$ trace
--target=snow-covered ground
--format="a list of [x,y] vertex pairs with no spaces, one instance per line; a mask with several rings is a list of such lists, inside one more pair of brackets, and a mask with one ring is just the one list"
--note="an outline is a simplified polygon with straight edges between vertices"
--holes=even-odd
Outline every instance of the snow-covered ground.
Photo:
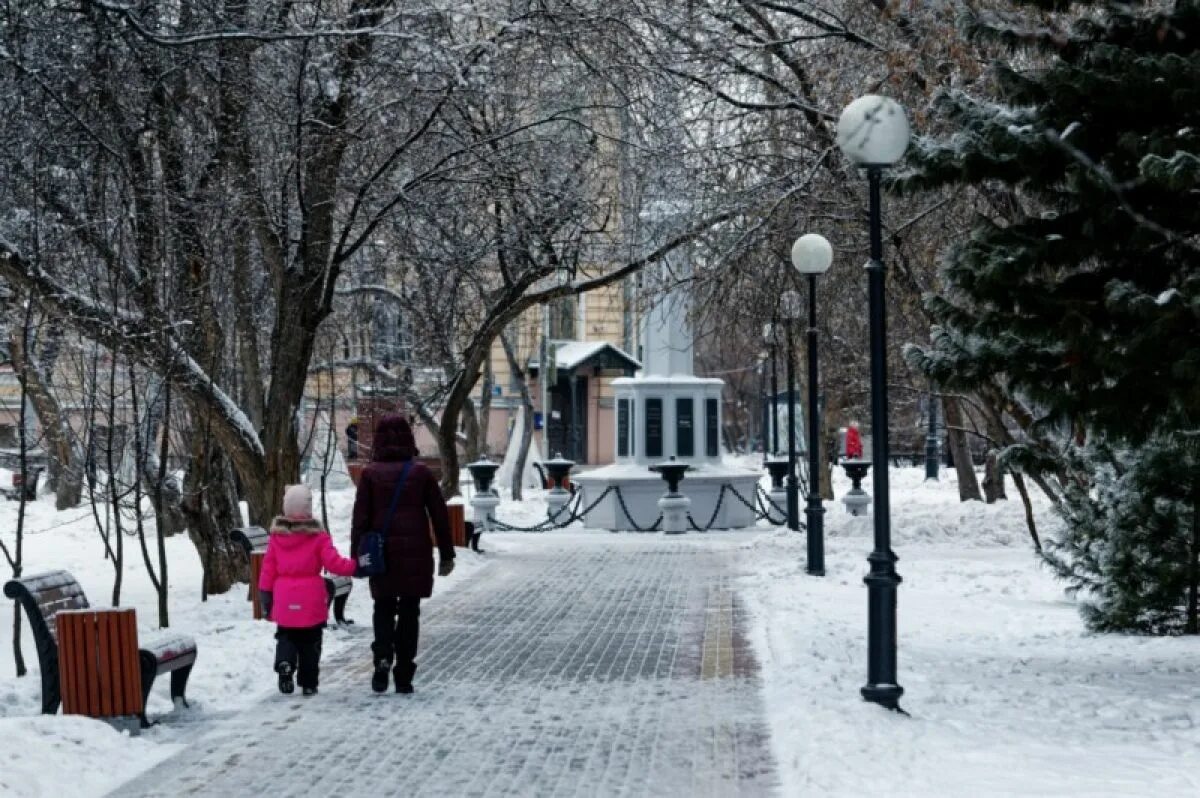
[[[760,664],[772,741],[786,795],[1200,795],[1200,640],[1088,635],[1073,603],[1033,555],[1018,499],[990,506],[958,503],[952,471],[937,483],[923,483],[919,468],[892,471],[893,538],[903,582],[899,596],[899,677],[909,718],[863,703],[857,692],[865,679],[866,591],[862,581],[871,544],[871,518],[849,518],[837,502],[827,505],[827,577],[815,579],[804,574],[804,536],[767,528],[711,538],[714,544],[737,548],[750,567],[737,592],[751,613],[751,635]],[[155,686],[148,711],[165,722],[137,736],[117,731],[106,723],[73,717],[40,717],[36,651],[25,627],[26,678],[15,679],[11,654],[11,604],[0,621],[0,795],[98,795],[158,762],[205,730],[275,690],[270,668],[273,626],[252,620],[244,588],[199,602],[199,562],[190,541],[169,540],[172,628],[197,637],[200,655],[188,689],[194,710],[171,714],[165,681]],[[113,573],[87,508],[55,513],[50,496],[27,506],[26,573],[61,567],[75,574],[95,606],[109,603]],[[144,632],[155,627],[154,595],[133,538],[126,538],[128,561],[121,603],[137,607]],[[368,645],[370,597],[358,582],[347,610],[358,626],[326,634],[326,653]],[[545,517],[541,491],[523,505],[505,501],[496,515],[511,523],[529,525]],[[352,492],[330,494],[329,516],[338,545],[345,551]],[[434,601],[488,563],[488,557],[462,551],[455,574],[438,582]],[[515,556],[536,538],[516,534],[485,537],[485,547]],[[18,504],[0,501],[0,535],[11,544]],[[1039,506],[1042,537],[1053,534],[1054,520]],[[629,535],[612,535],[617,548]],[[838,495],[848,487],[838,475]]]
[[[901,704],[912,716],[895,715],[860,700],[858,690],[866,680],[866,555],[872,546],[872,519],[848,517],[838,502],[827,506],[827,577],[814,578],[804,574],[805,536],[780,532],[759,536],[748,544],[760,565],[742,587],[754,619],[754,645],[761,663],[774,750],[788,795],[1200,795],[1200,639],[1091,635],[1084,630],[1074,602],[1033,554],[1018,496],[992,506],[958,503],[953,471],[936,483],[923,483],[922,469],[892,470],[892,535],[901,577],[898,618],[899,681],[906,691]],[[1044,539],[1057,525],[1048,511],[1039,505],[1039,529]],[[840,496],[849,483],[838,480],[834,486]]]

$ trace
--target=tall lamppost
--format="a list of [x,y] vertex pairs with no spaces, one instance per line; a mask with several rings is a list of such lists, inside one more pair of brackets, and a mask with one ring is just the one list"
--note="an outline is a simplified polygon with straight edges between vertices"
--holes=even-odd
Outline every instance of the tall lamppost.
[[770,372],[771,406],[770,418],[771,440],[771,456],[776,455],[779,451],[778,428],[778,387],[776,354],[777,350],[776,325],[768,322],[763,329],[763,336],[768,346],[770,359]]
[[891,549],[888,474],[888,414],[886,348],[886,323],[881,208],[881,177],[884,169],[895,164],[904,156],[909,140],[909,125],[902,107],[892,99],[868,94],[852,102],[843,110],[837,125],[837,145],[855,165],[866,169],[869,183],[870,260],[866,268],[868,272],[872,441],[874,549],[868,557],[870,572],[864,579],[869,591],[868,624],[868,680],[860,690],[864,698],[893,710],[898,709],[903,690],[897,680],[896,608],[898,587],[901,581],[895,567],[897,558]]
[[793,322],[800,317],[802,301],[799,294],[793,290],[787,290],[780,295],[781,316],[784,320],[786,343],[787,419],[788,473],[786,486],[787,506],[787,523],[789,530],[799,531],[799,493],[797,469],[797,454],[795,420],[795,376],[794,369]]
[[809,474],[806,512],[807,574],[824,576],[823,508],[820,493],[820,435],[818,397],[818,368],[816,310],[816,277],[828,270],[832,262],[832,247],[824,237],[816,234],[806,234],[795,240],[791,252],[792,262],[797,271],[807,276],[809,289],[807,344],[808,374],[808,436]]
[[928,424],[925,457],[925,479],[935,481],[939,479],[938,471],[939,467],[939,443],[937,433],[937,416],[936,395],[931,384],[928,396]]

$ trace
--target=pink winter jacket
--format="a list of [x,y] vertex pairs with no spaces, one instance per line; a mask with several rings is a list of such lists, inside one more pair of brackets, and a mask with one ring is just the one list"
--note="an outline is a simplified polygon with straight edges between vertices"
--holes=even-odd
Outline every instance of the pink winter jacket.
[[268,545],[259,580],[259,590],[273,592],[271,620],[285,628],[306,628],[321,625],[327,621],[328,613],[327,595],[321,569],[338,575],[353,576],[357,563],[339,555],[328,532],[313,519],[293,520],[280,516],[272,522]]

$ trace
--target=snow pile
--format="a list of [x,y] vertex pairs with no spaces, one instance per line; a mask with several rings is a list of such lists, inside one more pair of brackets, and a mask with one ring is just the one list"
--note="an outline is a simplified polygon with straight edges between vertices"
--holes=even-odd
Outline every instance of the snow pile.
[[150,768],[183,747],[176,745],[162,745],[118,731],[104,722],[78,716],[40,716],[32,718],[0,718],[0,796],[39,796],[62,795],[86,796],[103,795],[136,774]]

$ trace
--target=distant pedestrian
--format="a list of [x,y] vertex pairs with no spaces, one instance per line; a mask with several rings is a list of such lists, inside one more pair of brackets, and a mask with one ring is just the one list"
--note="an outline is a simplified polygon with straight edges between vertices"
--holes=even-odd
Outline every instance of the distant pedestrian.
[[851,421],[847,428],[845,442],[846,459],[861,459],[863,455],[863,447],[857,421]]
[[357,563],[339,555],[328,532],[312,516],[312,492],[306,485],[287,486],[283,500],[283,514],[273,520],[259,582],[260,599],[267,618],[277,624],[275,665],[280,691],[288,695],[294,691],[293,675],[297,676],[304,696],[317,694],[322,637],[328,614],[327,593],[321,570],[344,576],[356,575],[359,566],[369,566],[369,557],[365,556]]
[[352,417],[349,422],[345,430],[347,446],[347,459],[357,459],[358,455],[358,443],[359,421],[357,417]]
[[356,555],[367,533],[378,530],[385,535],[385,573],[370,578],[371,593],[374,600],[373,625],[374,630],[372,690],[386,692],[391,668],[397,693],[412,693],[419,636],[420,599],[433,595],[434,571],[432,529],[440,555],[438,575],[444,577],[453,571],[455,557],[446,505],[434,474],[423,464],[416,461],[417,450],[409,423],[401,415],[387,414],[378,421],[372,440],[372,461],[361,472],[353,510],[351,552]]

